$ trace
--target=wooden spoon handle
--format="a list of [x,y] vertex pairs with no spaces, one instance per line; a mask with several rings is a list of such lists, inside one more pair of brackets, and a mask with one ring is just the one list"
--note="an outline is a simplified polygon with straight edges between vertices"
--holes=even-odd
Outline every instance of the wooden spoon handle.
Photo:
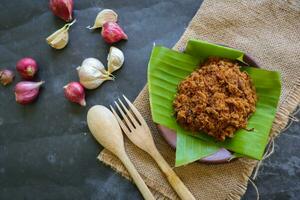
[[119,157],[120,159],[123,163],[127,169],[141,193],[144,198],[144,199],[149,200],[155,200],[154,196],[153,195],[147,186],[144,181],[139,174],[135,167],[130,160],[126,154],[123,155]]
[[158,151],[157,149],[152,149],[151,155],[153,158],[155,160],[162,171],[166,176],[170,184],[176,192],[179,197],[183,200],[195,200],[195,198],[193,195],[180,179],[177,175],[169,165]]

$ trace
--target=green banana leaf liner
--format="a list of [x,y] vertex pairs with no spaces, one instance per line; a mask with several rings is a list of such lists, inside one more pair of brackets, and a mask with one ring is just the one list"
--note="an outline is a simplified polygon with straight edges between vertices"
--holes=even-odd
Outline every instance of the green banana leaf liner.
[[[178,166],[184,165],[210,155],[216,152],[223,147],[233,152],[237,155],[259,160],[262,159],[265,148],[268,142],[269,133],[271,129],[280,96],[281,88],[280,76],[278,72],[266,70],[249,66],[243,61],[244,52],[234,49],[214,44],[199,40],[190,40],[184,52],[179,52],[160,46],[155,46],[152,51],[151,57],[148,66],[148,84],[152,117],[154,122],[176,131],[177,137],[176,160],[175,165]],[[196,134],[185,130],[179,126],[176,121],[172,104],[176,94],[179,82],[185,78],[201,64],[201,63],[210,56],[216,56],[236,60],[242,63],[241,70],[247,72],[251,78],[256,89],[258,99],[255,113],[249,118],[247,128],[252,131],[241,129],[236,132],[233,138],[228,138],[223,142],[218,142],[213,138],[205,134],[200,132]]]

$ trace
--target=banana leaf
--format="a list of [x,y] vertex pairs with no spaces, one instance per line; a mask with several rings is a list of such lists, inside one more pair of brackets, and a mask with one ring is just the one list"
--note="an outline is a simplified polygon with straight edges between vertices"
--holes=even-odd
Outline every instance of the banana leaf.
[[177,131],[177,136],[176,155],[175,166],[177,167],[183,165],[193,162],[199,159],[210,155],[220,150],[219,146],[213,143],[198,139],[188,134],[183,133],[179,131]]
[[176,166],[184,165],[214,153],[221,147],[228,149],[238,154],[259,160],[261,159],[268,140],[268,136],[274,119],[281,89],[280,77],[278,72],[271,71],[247,66],[241,68],[241,70],[246,71],[252,79],[257,92],[258,100],[256,107],[256,112],[249,118],[247,129],[254,129],[250,132],[243,129],[237,131],[233,138],[227,139],[223,142],[217,142],[211,137],[203,133],[194,134],[185,130],[178,125],[174,116],[174,111],[172,106],[173,100],[176,94],[177,85],[196,68],[209,56],[217,56],[237,60],[243,62],[244,53],[238,50],[214,44],[199,40],[190,40],[184,53],[179,52],[160,46],[156,46],[153,48],[148,68],[148,82],[152,117],[154,122],[160,124],[177,131]]

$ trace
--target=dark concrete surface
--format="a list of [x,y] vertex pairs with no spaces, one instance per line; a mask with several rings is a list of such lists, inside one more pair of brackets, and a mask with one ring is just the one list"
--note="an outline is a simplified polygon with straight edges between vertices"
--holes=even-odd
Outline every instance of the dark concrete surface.
[[[77,23],[72,26],[70,32],[70,44],[64,49],[59,51],[51,48],[45,43],[45,38],[64,24],[61,20],[53,16],[49,10],[47,0],[0,0],[0,67],[14,69],[17,60],[25,56],[30,56],[36,59],[40,67],[39,74],[37,80],[46,80],[38,101],[33,104],[24,107],[15,103],[13,89],[14,85],[20,80],[19,75],[13,84],[7,87],[0,87],[0,200],[93,199],[141,199],[141,196],[134,185],[120,176],[108,167],[97,161],[96,157],[102,148],[91,136],[87,128],[86,119],[86,112],[94,104],[108,105],[118,96],[124,93],[133,101],[146,82],[146,74],[147,64],[153,43],[160,44],[171,47],[175,44],[202,2],[198,0],[171,0],[163,1],[157,0],[145,1],[133,0],[129,1],[115,0],[75,0],[75,16]],[[129,40],[115,45],[124,51],[125,57],[125,63],[122,69],[115,73],[117,79],[113,82],[106,82],[98,89],[87,92],[87,106],[83,108],[64,100],[62,87],[68,82],[77,80],[77,74],[75,68],[87,57],[97,57],[105,64],[109,46],[104,43],[100,36],[100,30],[94,31],[88,31],[85,27],[93,24],[96,15],[101,8],[111,8],[117,11],[119,15],[119,22],[129,36]],[[288,129],[276,142],[276,152],[265,162],[257,182],[262,199],[297,199],[300,190],[299,123]],[[250,185],[244,199],[255,199],[255,192]]]

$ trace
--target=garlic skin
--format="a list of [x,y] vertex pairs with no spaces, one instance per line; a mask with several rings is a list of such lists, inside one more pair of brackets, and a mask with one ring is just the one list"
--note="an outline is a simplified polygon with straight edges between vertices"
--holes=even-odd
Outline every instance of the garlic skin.
[[119,49],[115,47],[111,46],[110,49],[107,59],[108,63],[108,70],[109,74],[119,69],[120,69],[124,62],[124,56],[123,52]]
[[94,58],[88,58],[83,61],[82,66],[78,67],[77,69],[80,82],[86,89],[94,89],[100,86],[104,81],[109,80],[113,80],[113,78],[109,76],[102,63],[98,60]]
[[13,80],[15,76],[13,71],[6,69],[2,70],[0,70],[0,83],[4,86],[5,86],[11,83]]
[[77,21],[75,20],[71,23],[65,24],[62,28],[56,31],[52,34],[46,38],[47,43],[52,47],[56,49],[61,49],[65,47],[68,43],[69,39],[69,35],[68,31],[71,26]]
[[91,28],[91,26],[86,27],[89,29],[95,29],[100,28],[102,27],[104,23],[109,22],[117,22],[118,18],[118,17],[117,13],[110,9],[105,9],[101,11],[100,11],[97,16],[95,20],[94,24]]

